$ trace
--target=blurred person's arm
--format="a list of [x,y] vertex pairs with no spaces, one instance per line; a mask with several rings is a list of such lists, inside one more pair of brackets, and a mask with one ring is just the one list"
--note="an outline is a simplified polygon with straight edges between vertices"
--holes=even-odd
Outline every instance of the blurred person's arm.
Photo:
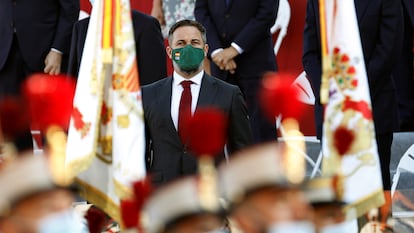
[[196,0],[195,4],[194,15],[197,21],[201,23],[206,29],[207,33],[207,43],[209,47],[208,56],[208,57],[212,57],[213,52],[214,53],[218,53],[214,51],[219,49],[223,49],[224,47],[219,37],[219,32],[217,29],[213,19],[210,13],[209,6],[209,0]]
[[232,42],[232,47],[237,50],[240,49],[240,51],[247,52],[256,49],[257,44],[267,37],[271,37],[270,29],[273,25],[276,19],[279,4],[279,0],[258,0],[259,2],[257,10],[255,15],[251,17],[249,21],[245,25],[235,37]]
[[133,10],[133,18],[134,30],[139,35],[135,35],[137,50],[138,67],[140,78],[140,86],[145,85],[154,82],[163,78],[167,77],[167,66],[166,59],[167,57],[165,48],[164,41],[161,31],[159,22],[155,18],[148,16],[143,17],[143,14]]
[[151,12],[151,16],[155,17],[159,22],[161,26],[163,26],[165,25],[165,21],[162,6],[163,6],[162,1],[163,0],[153,0],[153,4]]
[[[79,25],[82,20],[74,24],[73,30],[72,32],[71,45],[69,54],[68,69],[68,75],[69,75],[76,78],[78,77],[79,67],[80,66],[79,62],[82,54],[78,54],[78,49],[79,43],[81,43],[82,42],[78,40],[79,36],[78,37],[79,31]],[[83,44],[82,47],[84,46]]]
[[321,80],[322,69],[321,58],[320,32],[318,27],[319,23],[319,19],[318,17],[319,13],[318,9],[319,5],[318,5],[316,0],[311,0],[307,2],[304,32],[303,37],[303,48],[302,63],[305,70],[308,78],[312,86],[317,103],[319,105],[319,99]]
[[55,49],[51,49],[45,59],[45,65],[44,72],[51,75],[56,75],[60,74],[61,68],[62,56],[62,52],[59,51]]
[[[380,23],[376,25],[372,24],[372,25],[360,28],[361,34],[365,32],[369,36],[365,37],[375,42],[374,48],[371,54],[366,54],[369,52],[364,52],[366,62],[367,74],[370,87],[371,86],[378,86],[378,83],[386,83],[386,79],[390,78],[396,61],[395,57],[400,56],[399,51],[401,50],[403,30],[403,15],[401,2],[392,0],[384,0],[381,6],[381,12],[378,20]],[[376,27],[377,35],[368,34],[369,32],[373,32],[372,27]],[[371,93],[374,97],[377,93]],[[365,41],[362,39],[363,46]]]
[[59,17],[55,20],[57,20],[57,27],[55,32],[50,32],[55,34],[54,40],[53,40],[50,51],[46,57],[44,62],[45,64],[44,72],[51,74],[58,74],[61,72],[62,64],[62,55],[69,53],[71,39],[71,35],[74,23],[78,20],[80,8],[80,2],[76,0],[59,0],[60,9],[59,10]]

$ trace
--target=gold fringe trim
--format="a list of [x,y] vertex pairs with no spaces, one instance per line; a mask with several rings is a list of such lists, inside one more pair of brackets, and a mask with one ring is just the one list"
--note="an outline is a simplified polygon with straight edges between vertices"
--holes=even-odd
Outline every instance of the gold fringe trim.
[[92,204],[93,204],[102,210],[120,224],[121,224],[120,207],[115,203],[106,195],[96,188],[89,184],[83,181],[76,177],[75,182],[83,188],[80,191],[80,195]]
[[120,199],[124,199],[133,198],[134,195],[133,191],[130,187],[126,186],[115,179],[113,179],[113,181],[115,193]]
[[112,164],[112,158],[111,156],[107,156],[97,153],[96,154],[97,158],[103,162],[104,163],[109,165]]
[[357,218],[368,212],[370,210],[374,208],[377,208],[382,205],[385,204],[385,200],[384,196],[383,191],[384,190],[380,189],[376,191],[365,197],[358,200],[358,201],[348,205],[344,207],[344,211],[346,214],[346,218],[349,220]]
[[83,171],[87,170],[91,164],[93,159],[94,159],[96,153],[93,151],[91,153],[79,158],[72,160],[68,163],[66,165],[66,170],[69,177],[75,177],[80,173]]

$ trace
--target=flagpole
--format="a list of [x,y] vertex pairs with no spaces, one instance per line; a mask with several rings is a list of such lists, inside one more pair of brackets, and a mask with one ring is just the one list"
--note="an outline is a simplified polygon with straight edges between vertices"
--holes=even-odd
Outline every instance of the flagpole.
[[321,45],[322,67],[321,83],[320,92],[320,100],[322,104],[326,104],[328,100],[328,84],[329,72],[331,64],[328,47],[327,40],[327,30],[326,19],[325,0],[319,0],[319,11],[320,27]]
[[108,64],[112,64],[113,50],[112,52],[113,40],[113,13],[114,15],[113,8],[113,4],[114,4],[113,0],[104,0],[104,12],[103,16],[102,35],[102,57],[103,63]]

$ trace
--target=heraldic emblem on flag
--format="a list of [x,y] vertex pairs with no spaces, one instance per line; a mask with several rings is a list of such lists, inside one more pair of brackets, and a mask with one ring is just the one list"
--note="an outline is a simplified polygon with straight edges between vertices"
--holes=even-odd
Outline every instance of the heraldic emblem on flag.
[[141,96],[135,50],[135,45],[129,0],[98,0],[94,3],[88,28],[73,105],[73,110],[69,128],[66,161],[66,168],[81,186],[83,191],[82,195],[90,202],[98,206],[120,223],[119,208],[120,199],[127,198],[132,195],[132,183],[145,177],[145,134]]
[[354,4],[354,0],[320,0],[320,12],[326,13],[321,15],[321,27],[323,70],[321,93],[321,101],[325,101],[323,96],[328,97],[325,107],[322,147],[324,158],[323,157],[322,173],[328,175],[339,175],[343,184],[343,201],[349,204],[345,207],[349,219],[358,217],[372,209],[380,206],[385,203],[383,195],[381,174],[376,142],[367,77]]

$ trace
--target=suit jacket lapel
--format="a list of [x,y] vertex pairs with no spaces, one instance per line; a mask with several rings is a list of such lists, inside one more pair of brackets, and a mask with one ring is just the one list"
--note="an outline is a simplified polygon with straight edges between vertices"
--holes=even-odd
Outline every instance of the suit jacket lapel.
[[168,124],[168,133],[174,136],[179,144],[180,142],[181,144],[181,140],[175,127],[173,121],[171,117],[171,106],[172,86],[172,82],[173,78],[171,77],[166,80],[166,81],[161,89],[159,100],[159,108],[163,117],[163,119],[168,119],[167,126]]
[[403,2],[403,6],[404,5],[410,19],[411,23],[411,24],[414,28],[414,4],[413,0],[404,0]]
[[200,89],[199,98],[198,98],[196,110],[200,107],[211,106],[216,95],[217,90],[216,85],[216,80],[215,80],[210,76],[206,74],[204,74],[201,85]]
[[[227,9],[230,9],[233,3],[233,1],[236,1],[234,0],[222,0],[225,2],[225,7],[226,5]],[[228,6],[227,4],[228,1]]]
[[357,18],[357,19],[359,23],[362,22],[363,17],[365,16],[368,9],[369,4],[374,1],[377,1],[375,0],[354,0],[356,10]]

